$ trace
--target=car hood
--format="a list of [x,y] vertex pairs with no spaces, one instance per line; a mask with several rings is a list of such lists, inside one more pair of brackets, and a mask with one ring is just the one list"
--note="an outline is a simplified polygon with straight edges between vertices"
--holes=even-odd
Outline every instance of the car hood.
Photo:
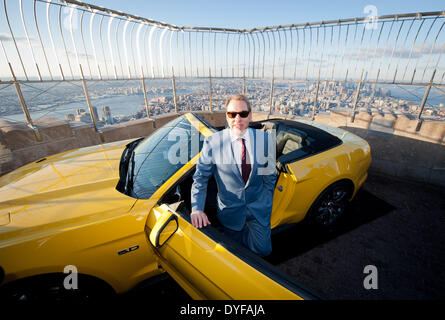
[[25,235],[24,229],[31,230],[37,227],[41,229],[59,227],[69,225],[74,226],[87,221],[91,223],[98,219],[106,219],[116,215],[128,212],[136,200],[119,192],[115,188],[119,178],[119,166],[121,154],[130,140],[73,150],[50,156],[24,166],[5,175],[0,178],[0,240],[6,237],[6,233],[17,232],[21,235]]

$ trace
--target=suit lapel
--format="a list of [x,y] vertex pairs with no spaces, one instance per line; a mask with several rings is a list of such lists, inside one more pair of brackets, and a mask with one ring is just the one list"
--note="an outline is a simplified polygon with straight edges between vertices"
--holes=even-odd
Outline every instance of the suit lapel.
[[[254,129],[248,127],[248,131],[250,140],[250,151],[248,148],[249,155],[251,162],[251,173],[247,182],[245,185],[246,188],[248,186],[251,180],[252,176],[256,171],[257,167],[257,163],[255,155],[252,153],[256,150],[256,146],[257,142],[255,138]],[[225,148],[231,156],[231,164],[232,170],[242,184],[244,185],[244,181],[238,165],[237,165],[231,140],[230,129],[225,129],[226,139],[224,140],[229,142]]]
[[256,144],[257,142],[255,138],[255,133],[254,129],[248,128],[249,135],[250,141],[250,150],[248,149],[251,165],[251,173],[247,182],[245,186],[246,187],[248,186],[251,180],[252,176],[256,171],[256,158],[254,154],[253,153],[255,149],[256,151]]
[[244,179],[243,181],[242,175],[236,162],[236,159],[234,153],[232,142],[231,140],[230,129],[225,129],[227,130],[226,135],[227,135],[225,140],[229,142],[227,147],[226,148],[226,149],[229,153],[231,156],[230,162],[232,169],[233,173],[234,171],[235,176],[237,176],[242,184],[244,184]]

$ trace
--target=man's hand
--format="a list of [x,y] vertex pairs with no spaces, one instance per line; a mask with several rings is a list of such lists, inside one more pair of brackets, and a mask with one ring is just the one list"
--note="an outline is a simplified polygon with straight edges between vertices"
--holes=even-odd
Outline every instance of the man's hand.
[[203,211],[198,210],[191,213],[191,221],[193,226],[197,228],[205,227],[206,226],[211,224],[207,216]]

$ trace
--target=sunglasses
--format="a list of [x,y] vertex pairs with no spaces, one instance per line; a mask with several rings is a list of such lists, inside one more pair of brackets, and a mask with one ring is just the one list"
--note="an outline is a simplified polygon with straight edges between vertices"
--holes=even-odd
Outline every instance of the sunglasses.
[[248,111],[243,111],[241,112],[227,112],[227,116],[232,119],[236,118],[237,115],[240,115],[241,118],[245,118],[248,117],[248,116],[250,112]]

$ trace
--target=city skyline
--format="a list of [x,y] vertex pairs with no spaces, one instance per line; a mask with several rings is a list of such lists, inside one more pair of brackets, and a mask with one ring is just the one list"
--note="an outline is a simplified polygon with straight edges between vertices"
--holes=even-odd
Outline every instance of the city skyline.
[[[300,82],[276,80],[272,105],[270,99],[270,82],[261,80],[246,80],[245,93],[251,101],[254,111],[284,114],[292,116],[311,117],[316,103],[315,114],[328,114],[333,111],[352,113],[355,102],[357,84],[340,82],[323,82],[317,92],[317,82]],[[138,82],[133,81],[125,83],[98,83],[91,85],[90,100],[99,126],[139,119],[147,116],[142,86]],[[355,111],[374,114],[415,117],[419,114],[421,97],[411,92],[405,92],[396,86],[379,86],[364,84],[361,88]],[[40,95],[27,106],[32,118],[55,117],[64,120],[88,123],[92,121],[82,90],[72,85],[56,89],[51,95]],[[176,87],[178,112],[210,110],[209,98],[209,83],[204,80],[179,80]],[[148,97],[148,106],[152,117],[175,111],[174,92],[170,82],[163,80],[151,81],[146,88]],[[221,79],[214,82],[212,88],[212,110],[223,110],[226,96],[243,92],[243,82],[236,79]],[[444,121],[445,117],[444,99],[437,92],[430,95],[423,111],[423,119]],[[0,108],[0,118],[11,121],[18,120],[24,117],[18,103],[13,102],[15,93],[12,89],[2,92],[6,102]],[[36,90],[44,90],[45,84],[40,88],[25,87],[24,98],[35,97]],[[104,109],[108,109],[106,115]]]

